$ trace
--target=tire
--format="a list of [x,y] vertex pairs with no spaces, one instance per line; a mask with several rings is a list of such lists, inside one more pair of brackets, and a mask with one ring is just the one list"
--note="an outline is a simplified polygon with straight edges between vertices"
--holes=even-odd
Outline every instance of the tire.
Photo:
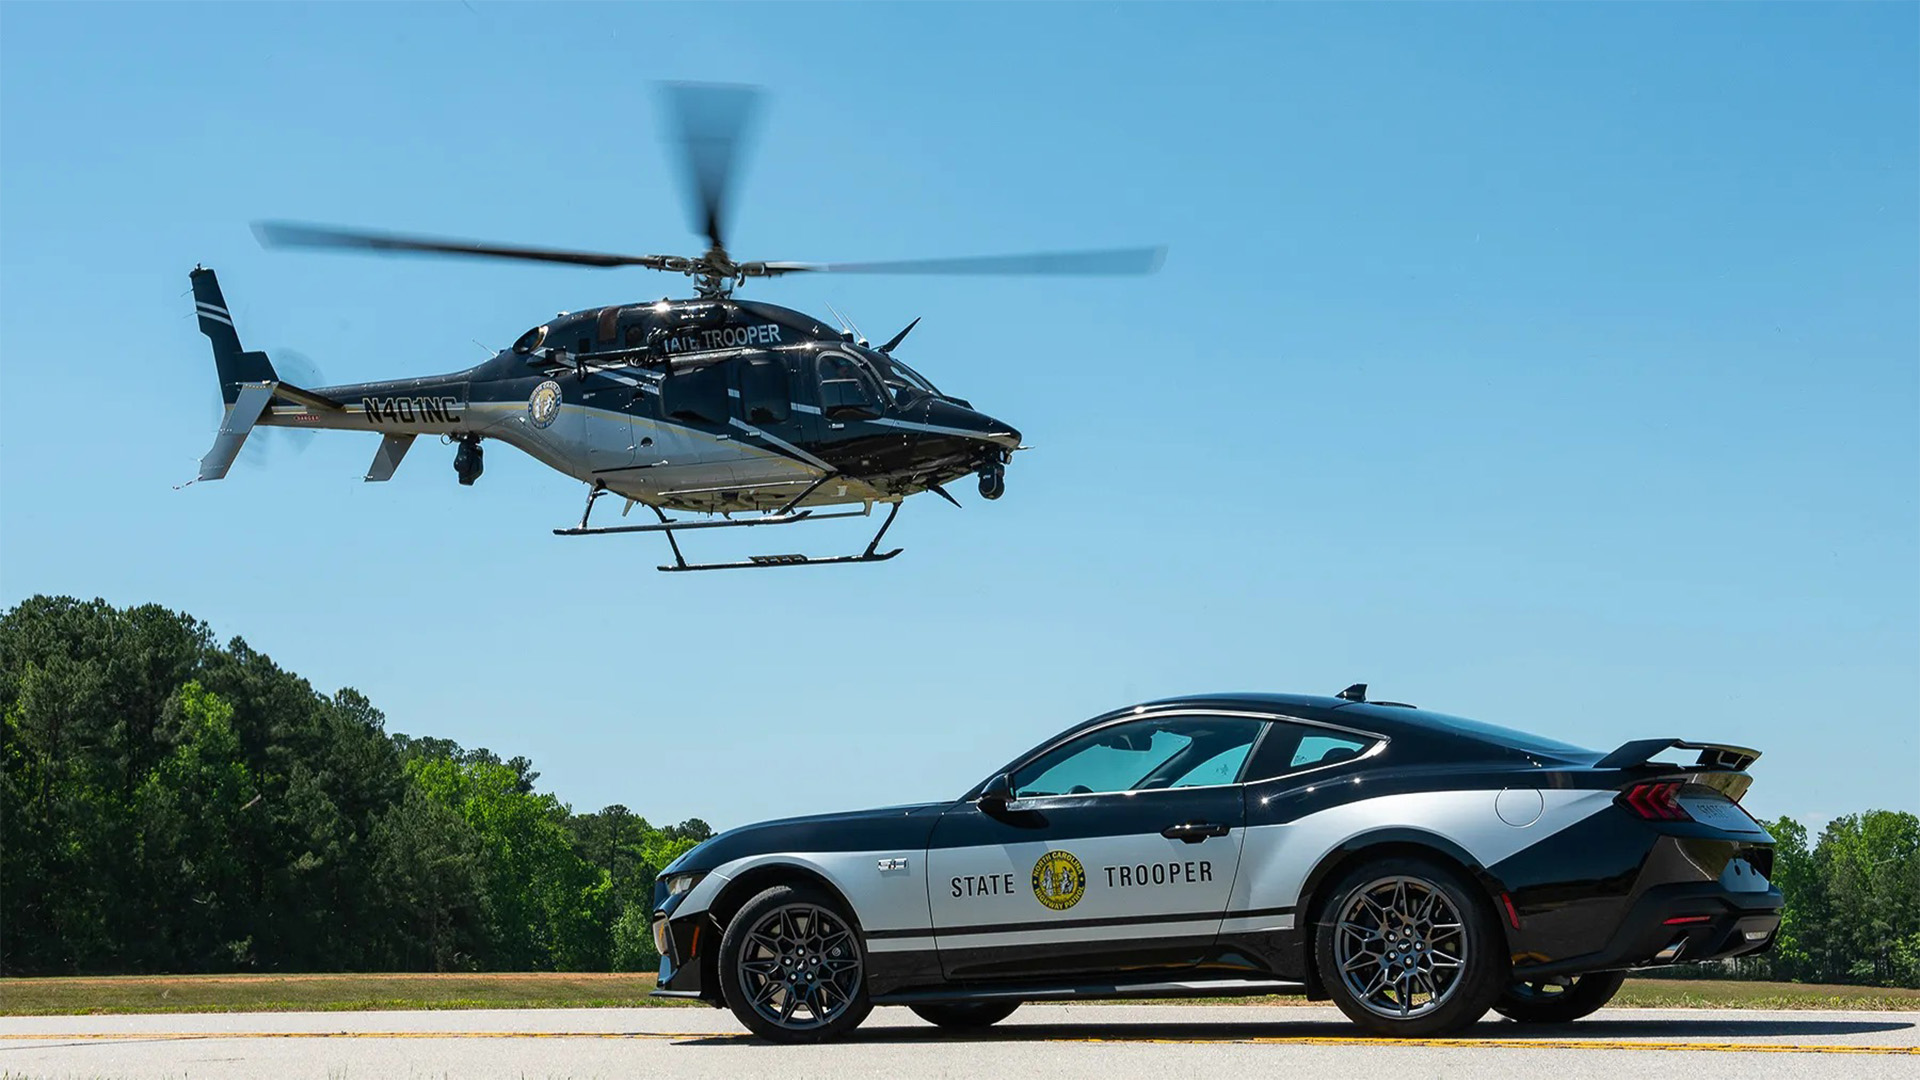
[[1590,1015],[1608,1003],[1622,986],[1627,973],[1622,971],[1589,973],[1577,976],[1569,987],[1561,988],[1539,982],[1513,982],[1503,991],[1492,1006],[1495,1011],[1513,1021],[1525,1023],[1568,1023]]
[[968,1030],[983,1029],[1004,1020],[1022,1004],[1017,1001],[979,1001],[975,1002],[953,1002],[912,1005],[910,1009],[924,1020],[943,1028],[955,1030]]
[[750,899],[729,922],[721,938],[718,964],[722,995],[735,1016],[755,1034],[772,1042],[813,1043],[836,1039],[855,1029],[873,1009],[864,977],[866,956],[855,922],[838,899],[817,888],[803,884],[771,887]]
[[1393,1037],[1429,1037],[1459,1032],[1482,1018],[1510,980],[1506,944],[1482,891],[1451,868],[1426,858],[1397,856],[1366,863],[1344,874],[1331,888],[1315,922],[1313,947],[1318,973],[1327,994],[1352,1021],[1370,1034]]

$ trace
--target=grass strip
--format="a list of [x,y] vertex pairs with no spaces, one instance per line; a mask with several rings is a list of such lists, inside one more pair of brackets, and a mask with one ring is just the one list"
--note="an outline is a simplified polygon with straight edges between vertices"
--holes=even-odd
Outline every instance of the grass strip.
[[[148,1013],[642,1007],[701,1007],[696,1003],[648,997],[656,982],[653,974],[553,973],[323,974],[64,977],[0,979],[0,1016]],[[1882,1010],[1920,1011],[1920,990],[1788,983],[1630,978],[1612,1007]],[[1276,1006],[1307,1004],[1301,995],[1191,999],[1165,1002]]]

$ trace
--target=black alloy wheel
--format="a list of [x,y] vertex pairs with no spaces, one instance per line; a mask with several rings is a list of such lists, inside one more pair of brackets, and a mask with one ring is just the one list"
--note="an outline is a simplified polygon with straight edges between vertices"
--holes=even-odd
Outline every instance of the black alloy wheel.
[[1314,924],[1315,957],[1320,979],[1335,1004],[1359,1026],[1372,1034],[1397,1037],[1423,1037],[1458,1032],[1483,1017],[1509,979],[1506,944],[1481,892],[1451,868],[1418,857],[1393,857],[1355,867],[1334,885]]
[[765,890],[748,901],[729,922],[721,940],[718,964],[724,998],[736,1017],[754,1033],[771,1041],[792,1043],[828,1041],[845,1034],[865,1020],[872,1007],[864,977],[864,950],[854,923],[838,900],[815,887],[780,885]]
[[980,1001],[976,1002],[949,1002],[910,1005],[910,1010],[928,1022],[943,1028],[959,1030],[983,1029],[1005,1019],[1019,1007],[1019,1001]]
[[1505,989],[1493,1005],[1494,1011],[1516,1022],[1531,1023],[1568,1023],[1588,1016],[1609,1002],[1623,985],[1626,973],[1622,971],[1588,973],[1576,977],[1567,983],[1539,980],[1514,982]]

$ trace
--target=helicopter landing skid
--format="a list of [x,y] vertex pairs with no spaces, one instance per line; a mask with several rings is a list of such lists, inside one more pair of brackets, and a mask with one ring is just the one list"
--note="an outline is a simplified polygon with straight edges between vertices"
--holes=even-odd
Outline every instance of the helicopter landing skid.
[[[687,563],[670,529],[665,531],[675,558],[675,565],[659,565],[658,570],[672,572],[878,562],[887,561],[900,554],[905,549],[897,548],[883,552],[877,551],[878,545],[897,515],[902,504],[894,501],[880,528],[862,553],[842,556],[815,557],[798,554],[751,556],[745,561],[714,563]],[[864,512],[815,515],[814,520],[837,517],[864,516]],[[806,519],[806,512],[801,512],[788,520]],[[738,524],[769,523],[766,518]]]
[[658,532],[665,534],[674,555],[674,565],[659,565],[658,570],[670,572],[889,561],[905,549],[898,548],[881,553],[876,548],[899,512],[901,502],[893,502],[880,528],[862,553],[842,556],[816,557],[794,554],[751,556],[745,561],[717,563],[688,563],[673,534],[677,530],[736,528],[793,524],[803,522],[870,516],[871,506],[861,510],[821,513],[811,510],[794,510],[798,497],[776,512],[757,517],[735,520],[684,521],[669,519],[658,506],[649,506],[660,520],[657,524],[591,527],[587,523],[593,504],[605,488],[597,486],[589,495],[587,509],[579,526],[553,530],[554,535],[569,536]]

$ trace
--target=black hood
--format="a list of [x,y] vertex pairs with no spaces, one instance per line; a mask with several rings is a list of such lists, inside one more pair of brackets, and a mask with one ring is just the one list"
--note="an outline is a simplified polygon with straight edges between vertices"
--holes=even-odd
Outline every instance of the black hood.
[[710,870],[740,858],[786,851],[824,852],[913,847],[924,849],[934,822],[953,803],[939,802],[787,818],[738,827],[712,837],[677,858],[660,874]]

